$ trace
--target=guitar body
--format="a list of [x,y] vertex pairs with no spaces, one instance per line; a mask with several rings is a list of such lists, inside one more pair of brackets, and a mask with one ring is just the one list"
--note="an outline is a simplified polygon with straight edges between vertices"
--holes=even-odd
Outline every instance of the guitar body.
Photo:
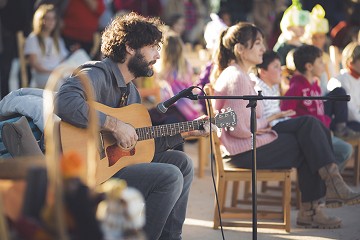
[[[155,147],[154,139],[149,139],[141,141],[138,141],[134,148],[129,150],[122,149],[117,145],[114,137],[108,132],[101,132],[102,145],[100,142],[99,144],[97,161],[96,178],[96,183],[100,184],[107,180],[121,169],[127,166],[140,163],[147,163],[152,161],[154,155]],[[95,109],[114,117],[122,121],[130,124],[135,128],[147,127],[152,125],[148,111],[142,104],[132,104],[128,106],[120,108],[112,108],[95,102]],[[74,150],[78,152],[84,159],[87,159],[87,147],[86,140],[88,136],[86,129],[78,128],[72,125],[62,121],[60,124],[60,129],[61,143],[63,152]]]

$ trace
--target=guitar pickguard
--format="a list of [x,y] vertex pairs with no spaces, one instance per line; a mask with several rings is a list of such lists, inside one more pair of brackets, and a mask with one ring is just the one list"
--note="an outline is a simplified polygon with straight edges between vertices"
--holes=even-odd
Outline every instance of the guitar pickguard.
[[112,144],[114,145],[111,145],[106,148],[106,152],[108,160],[109,167],[113,166],[113,165],[123,157],[127,156],[131,156],[135,155],[135,147],[129,150],[125,150],[121,148],[116,144]]

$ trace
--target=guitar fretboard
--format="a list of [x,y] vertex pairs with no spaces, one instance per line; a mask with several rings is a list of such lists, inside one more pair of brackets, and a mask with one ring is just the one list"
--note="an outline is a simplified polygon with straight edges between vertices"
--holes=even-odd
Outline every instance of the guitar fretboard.
[[207,121],[205,120],[193,120],[195,121],[190,121],[163,125],[140,128],[135,129],[138,136],[138,141],[150,139],[159,137],[168,136],[172,136],[179,133],[202,129],[203,124]]

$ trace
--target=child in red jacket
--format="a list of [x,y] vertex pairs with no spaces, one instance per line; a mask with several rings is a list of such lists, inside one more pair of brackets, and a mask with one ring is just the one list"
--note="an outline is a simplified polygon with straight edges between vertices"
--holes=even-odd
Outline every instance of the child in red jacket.
[[[288,96],[323,96],[319,84],[320,75],[325,71],[325,66],[322,57],[322,50],[312,45],[303,45],[295,50],[293,56],[293,60],[298,74],[295,74],[290,80],[290,86],[285,95]],[[342,138],[345,137],[358,137],[359,133],[352,130],[346,125],[348,116],[347,102],[335,101],[309,100],[300,101],[296,100],[281,101],[281,109],[284,110],[292,109],[296,111],[297,115],[295,116],[311,115],[319,119],[329,128],[334,131],[334,135]],[[341,95],[345,95],[346,93],[344,89],[338,88],[329,93],[328,96]]]

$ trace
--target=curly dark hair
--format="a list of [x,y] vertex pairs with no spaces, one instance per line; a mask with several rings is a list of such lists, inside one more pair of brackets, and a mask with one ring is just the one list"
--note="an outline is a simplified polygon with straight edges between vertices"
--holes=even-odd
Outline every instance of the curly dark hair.
[[126,45],[136,50],[146,46],[159,44],[162,40],[162,33],[159,28],[164,24],[157,18],[144,17],[134,12],[132,12],[123,16],[118,16],[107,26],[102,35],[101,51],[105,57],[112,59],[113,61],[122,63],[125,61],[126,51]]

